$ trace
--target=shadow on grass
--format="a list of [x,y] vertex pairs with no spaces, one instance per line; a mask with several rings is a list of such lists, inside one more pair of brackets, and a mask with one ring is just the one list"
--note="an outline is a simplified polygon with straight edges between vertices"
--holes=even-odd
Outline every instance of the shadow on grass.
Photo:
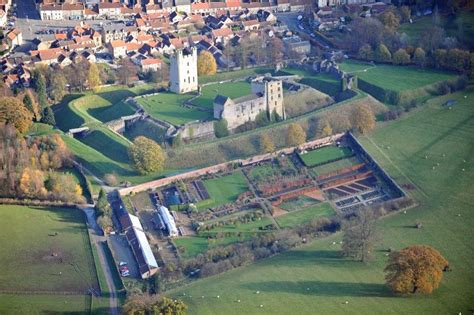
[[317,296],[334,296],[373,297],[392,297],[393,295],[384,284],[368,283],[331,282],[317,281],[301,281],[297,282],[287,281],[269,281],[265,282],[260,282],[250,283],[242,285],[245,288],[254,291],[260,291],[263,293],[274,293],[279,292],[297,294],[301,294]]

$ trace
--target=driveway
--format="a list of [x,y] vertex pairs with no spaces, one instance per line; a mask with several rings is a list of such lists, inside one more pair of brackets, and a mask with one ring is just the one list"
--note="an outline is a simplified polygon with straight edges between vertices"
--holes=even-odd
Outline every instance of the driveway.
[[111,246],[111,250],[113,251],[113,255],[115,259],[117,264],[120,262],[126,262],[128,266],[130,273],[131,278],[141,279],[137,264],[132,251],[128,243],[125,235],[120,235],[109,235],[109,243]]
[[92,204],[82,208],[86,215],[87,219],[87,223],[91,238],[91,242],[97,249],[98,256],[104,272],[106,281],[110,294],[109,300],[110,310],[110,314],[115,315],[119,315],[119,303],[116,294],[116,288],[114,284],[112,273],[108,263],[102,246],[99,244],[107,239],[105,238],[107,237],[101,236],[101,231],[99,227],[96,222],[95,211]]

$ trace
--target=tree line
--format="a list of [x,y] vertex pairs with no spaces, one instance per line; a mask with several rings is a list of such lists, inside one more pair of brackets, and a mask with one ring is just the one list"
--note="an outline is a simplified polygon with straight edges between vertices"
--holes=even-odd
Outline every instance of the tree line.
[[0,196],[8,198],[34,199],[67,202],[84,203],[85,199],[82,195],[82,189],[72,174],[60,172],[62,170],[71,167],[71,154],[64,142],[58,134],[24,138],[12,124],[0,122]]

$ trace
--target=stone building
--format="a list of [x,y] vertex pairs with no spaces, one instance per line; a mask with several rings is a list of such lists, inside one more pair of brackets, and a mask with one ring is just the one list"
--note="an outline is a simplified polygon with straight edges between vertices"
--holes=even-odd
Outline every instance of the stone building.
[[189,48],[185,48],[181,50],[177,50],[170,58],[170,90],[175,93],[179,94],[191,92],[199,90],[198,89],[197,56],[197,50],[194,46]]
[[221,95],[217,95],[214,101],[214,119],[226,119],[229,129],[233,129],[249,121],[254,121],[259,113],[264,112],[270,117],[274,111],[281,119],[285,119],[285,111],[283,97],[283,90],[282,81],[260,76],[251,82],[252,94],[234,99],[229,98]]

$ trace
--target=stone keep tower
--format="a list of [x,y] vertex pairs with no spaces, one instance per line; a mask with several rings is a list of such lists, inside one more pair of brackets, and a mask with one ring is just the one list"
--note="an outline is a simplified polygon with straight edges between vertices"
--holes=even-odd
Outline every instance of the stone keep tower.
[[170,90],[175,93],[179,94],[186,93],[198,90],[197,58],[197,50],[195,47],[191,47],[176,51],[170,58]]
[[281,119],[286,119],[284,103],[283,98],[283,86],[281,80],[275,80],[270,78],[260,77],[252,81],[251,84],[252,93],[264,95],[267,108],[268,114],[271,115],[275,111],[279,115]]

